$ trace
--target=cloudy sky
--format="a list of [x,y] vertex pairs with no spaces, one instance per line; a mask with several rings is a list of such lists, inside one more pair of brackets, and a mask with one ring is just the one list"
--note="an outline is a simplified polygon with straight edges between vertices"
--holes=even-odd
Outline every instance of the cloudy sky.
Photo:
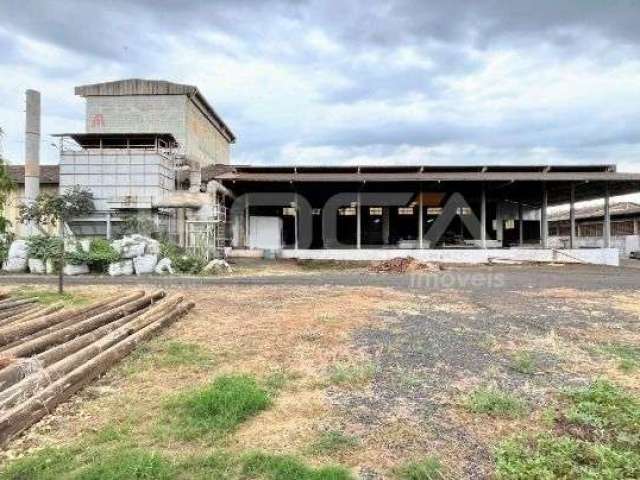
[[[62,1],[2,0],[0,8],[0,124],[5,131],[4,154],[14,163],[23,162],[24,90],[31,87],[43,93],[43,134],[83,130],[84,100],[73,95],[74,85],[135,77],[167,80],[197,85],[239,137],[232,154],[233,163],[377,164],[618,163],[621,169],[640,171],[640,0],[509,0],[317,1],[272,1],[66,0]],[[55,164],[57,154],[48,137],[43,137],[42,159]]]

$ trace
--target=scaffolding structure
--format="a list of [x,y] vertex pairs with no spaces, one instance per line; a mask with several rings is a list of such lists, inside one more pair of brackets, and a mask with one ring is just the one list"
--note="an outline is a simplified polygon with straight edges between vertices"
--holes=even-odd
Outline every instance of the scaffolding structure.
[[213,209],[212,215],[205,219],[194,219],[186,221],[186,248],[189,254],[202,258],[209,261],[215,258],[222,258],[224,255],[224,250],[227,240],[226,236],[227,208],[217,204]]

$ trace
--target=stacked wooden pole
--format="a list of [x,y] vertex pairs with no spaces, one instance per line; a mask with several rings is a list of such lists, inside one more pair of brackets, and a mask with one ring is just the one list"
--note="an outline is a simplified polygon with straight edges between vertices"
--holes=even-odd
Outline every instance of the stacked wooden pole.
[[172,296],[165,299],[165,291],[159,290],[148,294],[139,290],[126,296],[113,297],[86,307],[67,310],[60,303],[42,307],[35,299],[14,299],[0,293],[0,446],[4,444],[44,416],[82,387],[104,373],[136,347],[185,314],[195,306],[192,302],[184,302],[183,296]]

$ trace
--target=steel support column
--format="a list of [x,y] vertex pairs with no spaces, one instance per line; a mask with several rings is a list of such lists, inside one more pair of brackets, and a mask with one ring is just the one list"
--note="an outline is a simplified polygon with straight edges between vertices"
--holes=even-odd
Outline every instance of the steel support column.
[[547,212],[548,208],[548,193],[546,183],[543,182],[542,201],[540,220],[541,244],[542,248],[548,248],[548,216]]
[[518,222],[519,242],[519,246],[523,246],[524,244],[524,224],[523,211],[523,207],[522,203],[518,203]]
[[481,217],[480,221],[481,231],[481,248],[486,250],[487,246],[487,221],[486,198],[486,186],[483,182],[481,189]]
[[569,245],[571,249],[576,248],[577,246],[576,238],[575,203],[575,184],[571,182],[570,193],[570,240]]
[[610,199],[609,184],[607,181],[605,184],[604,211],[603,239],[604,244],[604,248],[611,248],[611,228],[610,205]]
[[356,237],[357,249],[361,249],[361,196],[360,192],[357,193],[356,216]]
[[419,193],[418,212],[418,248],[423,250],[424,246],[424,210],[422,190],[422,186],[421,184]]

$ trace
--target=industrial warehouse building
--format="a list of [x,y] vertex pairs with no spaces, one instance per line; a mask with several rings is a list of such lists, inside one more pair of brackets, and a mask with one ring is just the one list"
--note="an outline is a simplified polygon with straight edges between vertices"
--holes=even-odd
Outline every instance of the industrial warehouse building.
[[[640,174],[619,173],[613,165],[592,166],[362,166],[358,167],[260,166],[232,165],[229,151],[236,137],[196,87],[162,81],[126,80],[76,87],[76,94],[86,98],[86,132],[60,134],[59,189],[80,184],[93,190],[98,210],[89,218],[76,219],[70,226],[77,235],[116,235],[119,223],[132,214],[150,217],[158,229],[186,247],[216,255],[261,256],[267,252],[287,258],[351,260],[377,260],[409,255],[422,260],[454,262],[485,262],[491,259],[584,262],[617,265],[619,253],[612,243],[610,196],[640,192]],[[576,228],[575,202],[604,199],[601,248],[582,248]],[[548,206],[570,204],[567,242],[559,246],[550,241]]]

